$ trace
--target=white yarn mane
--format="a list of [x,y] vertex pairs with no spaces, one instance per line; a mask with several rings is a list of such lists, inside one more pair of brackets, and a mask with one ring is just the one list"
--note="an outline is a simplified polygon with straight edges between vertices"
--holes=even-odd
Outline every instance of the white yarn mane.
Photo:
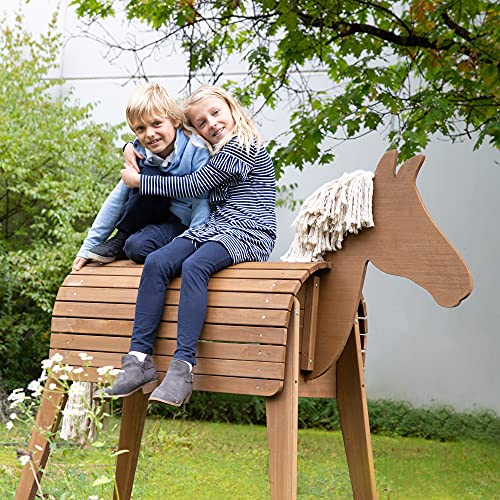
[[293,241],[288,250],[280,259],[286,262],[305,262],[324,261],[323,256],[326,252],[341,249],[343,239],[349,233],[356,233],[363,228],[374,226],[372,211],[373,187],[374,172],[357,170],[351,173],[345,173],[339,178],[325,184],[318,189],[304,201],[298,215],[292,224],[295,233]]

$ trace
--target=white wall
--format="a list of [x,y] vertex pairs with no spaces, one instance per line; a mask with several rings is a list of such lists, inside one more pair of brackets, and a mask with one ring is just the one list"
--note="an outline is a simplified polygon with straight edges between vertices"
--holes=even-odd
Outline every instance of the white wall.
[[[370,265],[364,290],[369,312],[369,336],[366,371],[368,398],[391,398],[408,400],[416,404],[445,403],[460,409],[490,408],[500,412],[499,371],[495,355],[500,351],[500,308],[497,304],[500,275],[496,253],[500,247],[498,228],[500,172],[500,156],[496,150],[486,146],[473,153],[471,144],[455,144],[434,140],[424,152],[427,157],[417,183],[426,206],[436,223],[461,254],[469,266],[474,280],[474,293],[457,309],[443,309],[436,305],[429,294],[409,281],[383,274]],[[68,79],[61,92],[71,85],[80,102],[97,102],[94,114],[96,120],[115,123],[124,120],[124,109],[129,93],[135,83],[128,78],[134,66],[133,59],[119,58],[113,66],[103,58],[103,48],[85,38],[69,38],[61,55],[61,66],[53,72]],[[371,135],[357,141],[343,144],[336,149],[336,160],[331,167],[312,167],[303,172],[287,171],[284,182],[299,181],[298,197],[302,199],[326,181],[358,168],[373,170],[385,147],[381,137]],[[181,92],[185,83],[183,58],[179,55],[162,53],[148,63],[148,73],[175,92]],[[29,29],[35,31],[44,30],[50,14],[58,3],[54,0],[31,3],[25,9]],[[292,239],[291,223],[295,215],[284,209],[279,209],[279,237],[273,257],[277,259],[285,252]],[[264,136],[269,138],[287,122],[286,113],[270,113],[260,125]],[[66,8],[63,2],[60,26],[66,35],[78,33],[80,29],[71,8]],[[120,39],[126,39],[135,33],[133,27],[124,28],[119,22],[111,21],[105,25]],[[0,10],[14,8],[1,0]],[[233,63],[231,69],[237,72],[243,69]]]

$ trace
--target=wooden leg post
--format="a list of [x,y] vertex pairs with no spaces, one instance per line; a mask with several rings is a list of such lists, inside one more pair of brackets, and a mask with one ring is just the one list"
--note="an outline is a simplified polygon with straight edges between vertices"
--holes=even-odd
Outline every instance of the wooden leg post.
[[266,399],[266,411],[269,454],[269,473],[271,496],[272,500],[296,500],[297,486],[297,440],[298,418],[298,385],[299,363],[299,325],[300,305],[296,298],[291,312],[292,316],[289,323],[287,342],[284,386],[282,391],[276,395]]
[[[67,394],[60,387],[55,379],[49,378],[46,382],[36,420],[36,428],[33,430],[27,452],[32,454],[32,460],[23,467],[15,498],[17,500],[33,500],[37,493],[44,469],[47,463],[50,451],[50,447],[49,438],[56,433],[60,423],[62,412],[67,400]],[[49,390],[50,384],[56,384],[56,390]]]
[[123,399],[121,426],[120,427],[119,450],[128,450],[127,452],[118,455],[116,469],[116,486],[117,490],[114,494],[114,500],[128,500],[131,496],[141,442],[146,417],[149,394],[144,394],[141,390]]
[[337,363],[337,402],[352,486],[355,500],[372,500],[377,498],[367,404],[364,380],[362,356],[358,329],[356,324],[352,330],[346,345]]

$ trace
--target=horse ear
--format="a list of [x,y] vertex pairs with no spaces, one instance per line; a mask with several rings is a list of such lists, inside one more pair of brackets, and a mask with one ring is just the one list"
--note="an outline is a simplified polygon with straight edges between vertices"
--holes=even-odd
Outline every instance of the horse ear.
[[418,175],[420,169],[425,159],[425,155],[417,155],[406,161],[398,171],[397,177],[415,182]]
[[384,176],[389,177],[394,177],[396,172],[397,158],[398,154],[397,150],[393,149],[385,153],[379,161],[375,173],[376,176],[380,177]]

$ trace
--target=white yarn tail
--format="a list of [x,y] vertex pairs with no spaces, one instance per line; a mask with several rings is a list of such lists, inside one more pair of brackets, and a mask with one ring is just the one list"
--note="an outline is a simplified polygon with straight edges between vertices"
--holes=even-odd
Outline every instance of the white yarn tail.
[[349,233],[356,233],[363,228],[374,226],[372,211],[373,187],[374,172],[358,170],[351,173],[344,173],[341,177],[323,185],[304,201],[298,215],[292,224],[295,234],[294,239],[287,252],[281,257],[281,261],[292,262],[306,262],[323,261],[323,254],[329,251],[334,251],[341,248],[344,237]]
[[79,442],[82,446],[88,442],[92,441],[96,433],[95,421],[91,418],[91,414],[95,414],[93,398],[93,384],[89,382],[74,382],[71,386],[68,393],[68,398],[65,409],[63,411],[63,417],[60,438],[67,440],[78,438]]

